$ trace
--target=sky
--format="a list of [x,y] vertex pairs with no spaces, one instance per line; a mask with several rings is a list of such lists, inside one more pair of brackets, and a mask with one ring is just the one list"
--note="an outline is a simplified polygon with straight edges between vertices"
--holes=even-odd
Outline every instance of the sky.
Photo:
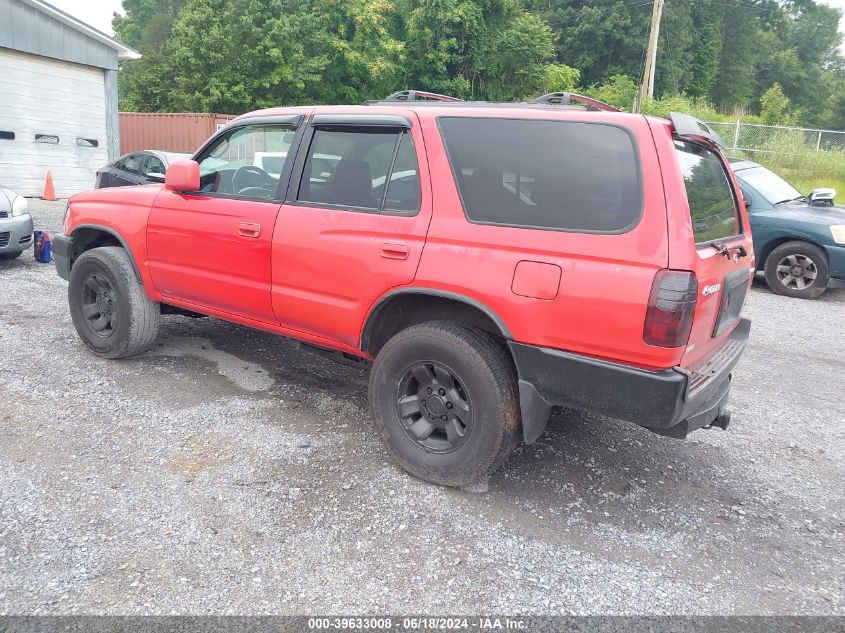
[[[47,0],[50,4],[107,34],[112,35],[111,21],[113,12],[122,12],[120,0]],[[845,14],[845,0],[818,0],[821,2],[842,9]],[[840,31],[845,33],[845,16],[840,24]],[[845,51],[845,42],[841,50]]]
[[45,0],[50,4],[108,35],[113,35],[111,24],[112,15],[115,11],[122,13],[121,0]]

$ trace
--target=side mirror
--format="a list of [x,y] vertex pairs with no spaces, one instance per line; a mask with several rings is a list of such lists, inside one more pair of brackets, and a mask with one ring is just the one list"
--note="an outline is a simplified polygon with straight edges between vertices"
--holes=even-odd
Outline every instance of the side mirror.
[[175,161],[168,167],[165,178],[165,187],[169,190],[176,192],[187,192],[198,191],[200,187],[200,178],[199,165],[196,161],[190,160]]
[[831,188],[818,188],[813,190],[809,197],[810,205],[833,205],[834,199],[836,194],[836,190]]
[[149,172],[144,175],[147,180],[158,183],[164,183],[166,178],[165,174],[157,172]]
[[744,205],[746,209],[750,209],[752,202],[749,198],[745,198],[744,196],[743,201],[744,199]]

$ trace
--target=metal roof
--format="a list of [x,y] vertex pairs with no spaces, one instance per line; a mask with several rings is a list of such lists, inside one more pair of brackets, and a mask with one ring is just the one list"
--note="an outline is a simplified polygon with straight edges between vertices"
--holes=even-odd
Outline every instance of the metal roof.
[[140,59],[141,55],[134,49],[99,31],[42,0],[0,0],[0,47],[67,61],[103,68],[116,69],[118,60]]

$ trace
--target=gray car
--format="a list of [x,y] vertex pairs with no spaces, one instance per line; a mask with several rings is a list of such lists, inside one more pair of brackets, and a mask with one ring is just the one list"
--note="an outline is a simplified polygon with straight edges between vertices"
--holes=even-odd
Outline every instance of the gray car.
[[33,235],[33,223],[28,208],[28,201],[17,193],[0,185],[0,260],[16,259],[21,253],[32,245]]

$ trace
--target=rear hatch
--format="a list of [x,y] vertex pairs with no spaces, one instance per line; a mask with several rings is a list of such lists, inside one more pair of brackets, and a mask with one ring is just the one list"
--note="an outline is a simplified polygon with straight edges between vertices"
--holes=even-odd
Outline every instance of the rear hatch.
[[754,259],[749,222],[740,191],[723,150],[721,140],[709,127],[690,116],[672,114],[671,158],[661,160],[666,181],[669,236],[669,269],[691,271],[695,274],[696,292],[695,311],[687,345],[680,362],[681,366],[694,371],[713,365],[719,357],[732,355],[730,335],[740,322],[740,316],[754,273]]

